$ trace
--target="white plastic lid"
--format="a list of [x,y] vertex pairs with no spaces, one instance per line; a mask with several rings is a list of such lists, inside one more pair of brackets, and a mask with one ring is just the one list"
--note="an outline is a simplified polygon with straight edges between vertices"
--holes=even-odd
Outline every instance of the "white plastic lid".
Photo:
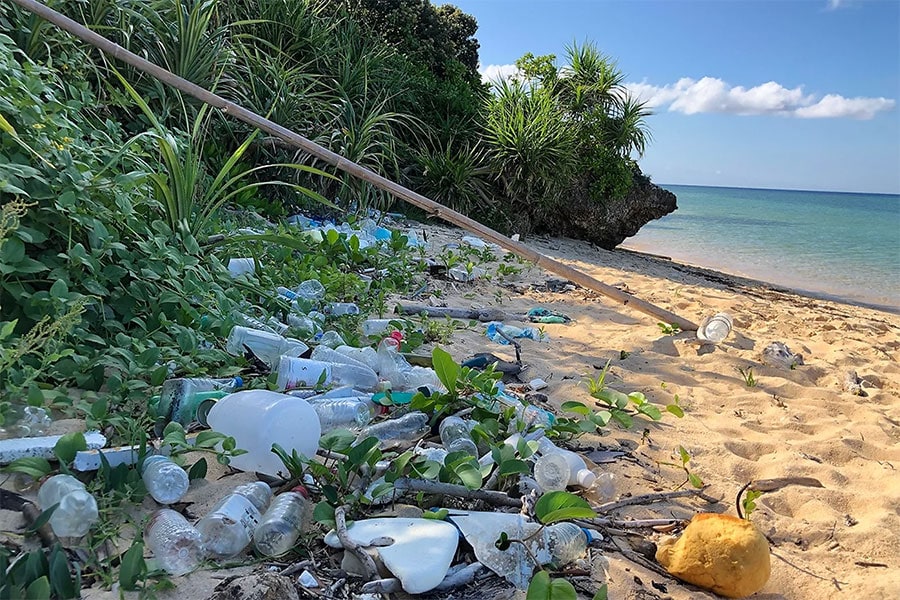
[[585,488],[589,488],[596,481],[597,477],[593,472],[588,469],[582,469],[577,473],[576,478],[579,486]]

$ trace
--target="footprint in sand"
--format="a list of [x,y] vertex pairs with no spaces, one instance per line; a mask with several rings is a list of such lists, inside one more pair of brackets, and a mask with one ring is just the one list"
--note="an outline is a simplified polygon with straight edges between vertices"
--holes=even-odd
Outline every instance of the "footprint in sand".
[[724,443],[725,448],[737,456],[752,461],[756,461],[761,457],[765,455],[770,454],[776,451],[776,446],[772,444],[761,442],[733,441],[729,441]]

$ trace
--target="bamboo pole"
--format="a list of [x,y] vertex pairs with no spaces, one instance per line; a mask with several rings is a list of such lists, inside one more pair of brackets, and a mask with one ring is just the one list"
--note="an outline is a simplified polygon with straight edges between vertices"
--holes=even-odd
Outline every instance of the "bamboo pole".
[[629,307],[670,324],[676,324],[683,330],[697,330],[696,324],[673,313],[606,284],[576,269],[540,253],[464,215],[433,201],[339,155],[282,126],[227,100],[140,57],[36,0],[9,0],[109,55],[138,69],[177,89],[316,157],[332,166],[367,182],[435,216],[492,242],[548,271],[615,300],[623,306]]

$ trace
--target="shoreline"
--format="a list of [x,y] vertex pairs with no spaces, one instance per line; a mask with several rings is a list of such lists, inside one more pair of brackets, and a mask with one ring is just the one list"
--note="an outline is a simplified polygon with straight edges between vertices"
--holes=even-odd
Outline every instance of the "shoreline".
[[736,287],[752,287],[766,289],[776,292],[807,298],[873,310],[893,315],[900,315],[900,305],[896,306],[864,301],[833,294],[790,286],[730,272],[719,267],[710,267],[639,249],[620,245],[611,252],[622,252],[652,260],[671,264],[681,268],[694,270],[698,276],[704,276],[717,280],[733,280]]

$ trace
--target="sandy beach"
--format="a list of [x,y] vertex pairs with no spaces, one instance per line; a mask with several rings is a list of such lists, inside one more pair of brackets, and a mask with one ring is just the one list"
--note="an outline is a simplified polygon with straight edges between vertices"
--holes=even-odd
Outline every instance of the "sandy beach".
[[[611,425],[603,435],[585,435],[572,444],[589,458],[595,450],[624,451],[619,459],[591,467],[615,474],[617,498],[672,491],[684,484],[685,473],[672,465],[680,445],[690,453],[689,469],[708,485],[706,494],[722,500],[712,505],[696,497],[620,508],[611,514],[621,519],[690,518],[699,510],[735,514],[734,497],[743,485],[753,480],[788,477],[815,478],[823,487],[791,486],[762,495],[752,518],[772,544],[772,576],[756,599],[813,600],[836,598],[888,599],[900,596],[900,439],[900,316],[798,295],[763,284],[628,251],[604,251],[574,240],[532,238],[524,241],[539,251],[695,322],[722,310],[734,317],[734,332],[725,342],[715,347],[696,345],[693,332],[664,334],[655,319],[620,306],[603,296],[572,286],[546,285],[553,275],[523,264],[519,273],[498,276],[495,263],[485,265],[489,277],[469,284],[437,279],[430,281],[431,304],[467,308],[494,308],[518,315],[538,305],[570,315],[572,323],[544,326],[550,342],[522,339],[523,381],[539,377],[549,382],[544,392],[554,408],[571,399],[593,405],[584,381],[599,374],[609,360],[608,386],[623,392],[639,391],[662,408],[677,396],[686,414],[681,420],[668,415],[658,423],[642,422],[629,431]],[[649,598],[693,599],[717,597],[635,563],[615,548],[632,551],[641,539],[660,541],[666,534],[643,529],[639,535],[618,535],[590,550],[593,585],[609,583],[609,597],[618,600]],[[208,598],[226,578],[265,568],[259,565],[221,571],[201,571],[174,580],[177,589],[157,593],[158,598]],[[211,470],[206,481],[194,482],[186,498],[188,514],[198,515],[251,474],[238,474],[216,481],[224,472]],[[456,331],[446,348],[459,362],[476,352],[491,352],[513,361],[513,348],[490,342],[480,325]],[[777,341],[803,356],[804,364],[792,370],[762,364],[762,349]],[[437,255],[448,244],[460,244],[464,231],[436,226],[418,227],[427,240],[429,255]],[[518,597],[510,587],[490,584],[456,590],[450,598],[482,598],[488,588],[495,597]],[[841,390],[846,371],[855,370],[864,382],[865,398]],[[0,510],[5,530],[25,528],[20,514]],[[87,598],[117,598],[119,591],[87,590]],[[749,388],[738,369],[751,369],[757,384]],[[320,545],[313,558],[328,564],[328,556]],[[148,498],[142,507],[150,511],[154,504]]]

